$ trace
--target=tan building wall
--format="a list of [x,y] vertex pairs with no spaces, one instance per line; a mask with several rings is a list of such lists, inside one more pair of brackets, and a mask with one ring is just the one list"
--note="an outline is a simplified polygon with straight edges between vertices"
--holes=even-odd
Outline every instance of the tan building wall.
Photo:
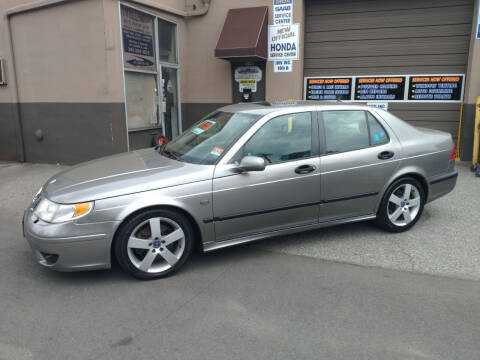
[[[33,10],[28,7],[48,4],[51,0],[2,0],[0,4],[0,57],[5,59],[8,85],[0,87],[0,159],[72,162],[126,150],[128,137],[125,120],[124,87],[119,9],[119,0],[92,0],[60,1],[58,5]],[[200,0],[124,0],[125,3],[178,24],[179,67],[182,118],[184,129],[207,112],[232,101],[231,63],[214,57],[214,51],[229,8],[269,6],[268,21],[272,24],[272,0],[212,0],[209,7]],[[293,22],[300,24],[300,59],[293,62],[293,71],[289,73],[273,73],[273,62],[267,62],[264,77],[266,81],[266,100],[302,99],[303,95],[304,51],[305,0],[294,0]],[[480,50],[472,32],[465,98],[464,126],[467,130],[464,139],[465,153],[472,150],[470,144],[475,97],[480,94],[480,85],[477,74]],[[78,152],[72,155],[72,147]],[[13,14],[17,9],[23,12]]]
[[[189,62],[186,67],[188,82],[185,94],[184,103],[228,103],[232,101],[231,69],[229,61],[216,59],[213,54],[223,26],[228,10],[232,8],[239,8],[261,6],[269,6],[269,24],[272,24],[272,0],[244,0],[240,1],[218,0],[212,0],[211,7],[205,17],[192,18],[187,22],[188,36]],[[300,60],[294,62],[292,73],[274,73],[272,62],[267,62],[266,80],[266,100],[285,100],[289,98],[301,99],[303,86],[303,38],[300,45]],[[303,25],[304,9],[303,0],[294,0],[293,14],[295,23],[302,23],[300,33],[303,33]]]

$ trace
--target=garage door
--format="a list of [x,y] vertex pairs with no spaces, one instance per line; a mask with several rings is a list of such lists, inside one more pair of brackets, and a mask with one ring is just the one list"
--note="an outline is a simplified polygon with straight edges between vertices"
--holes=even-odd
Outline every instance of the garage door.
[[[466,74],[467,65],[473,13],[473,0],[359,0],[306,0],[305,67],[304,76],[387,75],[416,74]],[[414,125],[448,131],[456,138],[460,107],[460,103],[389,103],[389,111]]]

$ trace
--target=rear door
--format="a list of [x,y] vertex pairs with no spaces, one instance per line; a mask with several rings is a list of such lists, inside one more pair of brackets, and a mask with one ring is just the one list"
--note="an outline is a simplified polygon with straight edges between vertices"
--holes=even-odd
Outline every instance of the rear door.
[[[276,116],[264,122],[260,122],[257,130],[240,148],[226,164],[219,164],[216,169],[213,181],[213,205],[216,240],[223,241],[238,237],[249,236],[271,231],[318,223],[320,192],[318,137],[318,128],[315,111],[307,111]],[[240,173],[232,171],[233,163],[248,155],[264,157],[266,164],[265,170]]]
[[333,110],[320,112],[320,129],[322,145],[321,170],[321,195],[320,218],[321,222],[339,219],[373,214],[380,199],[385,185],[392,176],[399,164],[398,160],[401,156],[401,147],[395,136],[387,126],[373,116],[369,111],[359,110]]

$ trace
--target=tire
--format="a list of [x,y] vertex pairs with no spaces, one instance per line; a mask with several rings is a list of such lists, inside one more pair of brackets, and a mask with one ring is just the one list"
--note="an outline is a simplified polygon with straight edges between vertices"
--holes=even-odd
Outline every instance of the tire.
[[114,247],[115,256],[122,269],[137,278],[144,280],[158,279],[172,274],[183,266],[191,254],[194,241],[194,234],[192,225],[188,219],[178,211],[167,209],[150,209],[135,215],[124,223],[119,229],[115,238]]
[[[387,189],[382,199],[377,215],[376,222],[378,226],[387,231],[397,233],[406,231],[413,227],[419,219],[421,217],[425,203],[425,191],[421,183],[417,180],[411,177],[404,177],[393,182]],[[410,196],[407,198],[408,193],[406,189],[410,189]]]

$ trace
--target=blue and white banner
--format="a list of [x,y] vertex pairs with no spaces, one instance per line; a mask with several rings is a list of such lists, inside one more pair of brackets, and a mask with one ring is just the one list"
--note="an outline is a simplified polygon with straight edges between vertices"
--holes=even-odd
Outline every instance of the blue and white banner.
[[122,24],[122,32],[124,67],[127,69],[132,69],[152,72],[156,71],[156,64],[154,46],[154,32],[153,17],[149,15],[128,7],[121,6]]
[[273,25],[289,25],[293,23],[293,0],[273,0]]

